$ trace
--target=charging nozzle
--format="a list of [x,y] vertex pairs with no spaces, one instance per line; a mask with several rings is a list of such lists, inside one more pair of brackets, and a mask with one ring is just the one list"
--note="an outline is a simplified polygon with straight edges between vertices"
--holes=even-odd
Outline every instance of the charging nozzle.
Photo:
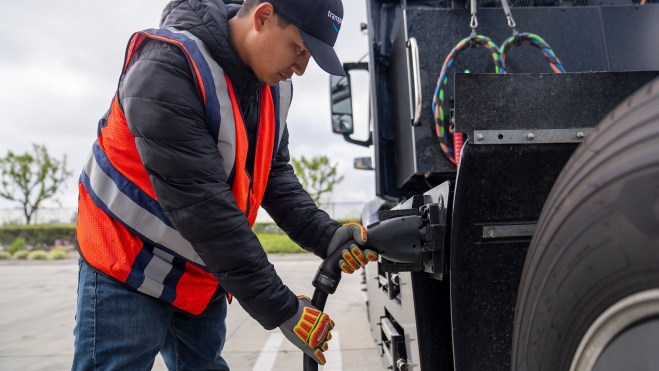
[[[379,216],[380,220],[371,224],[367,228],[367,242],[360,248],[373,250],[380,255],[383,271],[387,264],[396,265],[395,272],[406,271],[423,271],[430,274],[434,279],[443,279],[444,265],[444,238],[446,231],[446,213],[442,196],[439,196],[438,202],[425,204],[417,209],[390,210],[380,211]],[[323,260],[311,282],[315,288],[312,303],[318,310],[324,310],[325,303],[329,294],[333,294],[336,290],[341,279],[342,271],[339,265],[344,250],[349,250],[354,241],[348,241]],[[313,371],[319,369],[317,364],[311,357],[304,355],[304,371]]]

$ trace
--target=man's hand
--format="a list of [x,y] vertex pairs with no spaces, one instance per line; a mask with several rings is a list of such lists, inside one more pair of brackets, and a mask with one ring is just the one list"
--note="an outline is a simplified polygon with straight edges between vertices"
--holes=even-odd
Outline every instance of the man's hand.
[[339,266],[343,272],[350,274],[370,261],[378,261],[378,256],[376,252],[367,249],[363,251],[358,245],[363,245],[367,240],[367,234],[366,230],[360,223],[354,222],[348,222],[336,230],[327,248],[327,257],[345,243],[352,239],[357,244],[351,244],[349,249],[344,249],[342,253],[343,258],[339,262]]
[[279,328],[288,340],[321,365],[324,365],[326,361],[323,352],[329,348],[327,342],[332,338],[330,332],[334,326],[334,322],[330,319],[328,315],[317,309],[311,305],[311,299],[305,296],[298,296],[299,304],[298,310],[296,314],[285,322]]

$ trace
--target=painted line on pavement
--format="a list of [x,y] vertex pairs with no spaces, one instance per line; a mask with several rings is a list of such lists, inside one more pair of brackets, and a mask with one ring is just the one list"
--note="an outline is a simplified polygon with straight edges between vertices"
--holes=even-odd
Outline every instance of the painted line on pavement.
[[280,347],[284,338],[284,336],[281,332],[277,331],[270,334],[270,336],[265,344],[262,349],[253,368],[253,371],[271,371],[275,363],[278,353]]
[[320,368],[324,371],[342,371],[342,361],[340,344],[339,335],[338,331],[333,330],[331,333],[333,338],[329,342],[329,349],[325,353],[326,360],[326,364]]

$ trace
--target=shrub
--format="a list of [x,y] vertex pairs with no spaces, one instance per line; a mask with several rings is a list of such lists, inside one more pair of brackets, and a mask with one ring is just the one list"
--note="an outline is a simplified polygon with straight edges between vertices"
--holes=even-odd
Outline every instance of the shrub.
[[11,256],[11,254],[7,251],[0,251],[0,260],[5,260],[10,258]]
[[0,244],[9,244],[17,238],[23,238],[27,245],[37,246],[39,244],[44,244],[50,246],[59,244],[63,245],[67,245],[75,243],[75,227],[74,223],[69,225],[33,225],[11,226],[4,226],[0,227]]
[[27,256],[27,260],[47,260],[48,258],[48,254],[46,251],[40,250],[35,250],[30,252],[29,252]]
[[53,260],[66,259],[68,256],[68,251],[59,248],[55,248],[53,249],[47,253],[47,256],[48,260]]
[[8,251],[10,254],[14,254],[16,251],[25,249],[25,239],[21,237],[17,237],[19,238],[14,239],[9,248]]
[[261,243],[266,253],[301,253],[306,252],[289,238],[284,234],[256,234]]
[[13,258],[16,259],[26,259],[29,253],[29,251],[25,250],[18,250],[13,254]]

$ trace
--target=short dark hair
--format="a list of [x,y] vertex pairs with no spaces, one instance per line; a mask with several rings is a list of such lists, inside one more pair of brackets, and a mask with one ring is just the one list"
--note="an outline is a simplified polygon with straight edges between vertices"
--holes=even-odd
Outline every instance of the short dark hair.
[[[255,8],[267,1],[259,0],[244,0],[243,4],[236,15],[241,18],[246,16]],[[280,15],[275,12],[278,18],[277,24],[280,28],[285,29],[290,23],[289,21]]]

